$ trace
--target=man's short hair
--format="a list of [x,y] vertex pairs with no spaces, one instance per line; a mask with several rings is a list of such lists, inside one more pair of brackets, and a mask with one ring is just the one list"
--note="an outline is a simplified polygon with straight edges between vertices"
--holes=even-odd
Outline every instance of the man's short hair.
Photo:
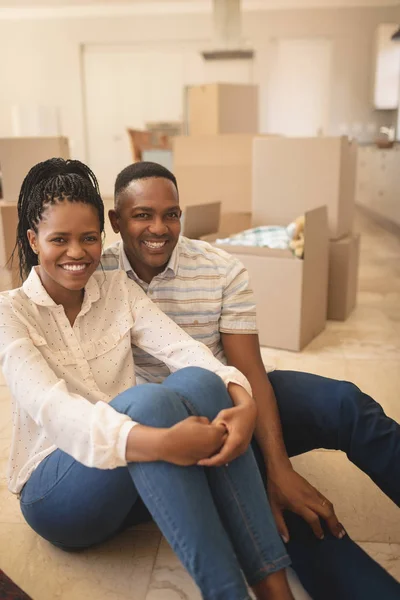
[[178,187],[176,179],[172,172],[165,167],[157,163],[145,161],[141,162],[137,162],[130,165],[123,169],[118,175],[115,182],[114,191],[114,199],[117,200],[117,196],[125,190],[129,186],[131,182],[143,179],[156,178],[162,178],[170,180],[174,185],[178,193]]

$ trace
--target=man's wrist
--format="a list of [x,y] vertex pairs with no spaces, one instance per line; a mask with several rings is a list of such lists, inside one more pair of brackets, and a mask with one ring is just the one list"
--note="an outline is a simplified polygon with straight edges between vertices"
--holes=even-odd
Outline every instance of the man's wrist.
[[267,472],[272,473],[276,473],[283,470],[293,468],[289,457],[285,449],[279,449],[275,448],[271,449],[265,445],[259,444],[260,446],[264,461]]

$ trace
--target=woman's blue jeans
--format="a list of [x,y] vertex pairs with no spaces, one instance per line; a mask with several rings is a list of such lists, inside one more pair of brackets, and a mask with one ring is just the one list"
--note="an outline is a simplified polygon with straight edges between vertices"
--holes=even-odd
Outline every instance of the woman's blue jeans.
[[[249,598],[245,579],[251,587],[270,574],[289,565],[290,561],[273,519],[263,483],[253,453],[250,447],[247,452],[224,468],[181,467],[166,462],[130,463],[128,467],[106,470],[85,467],[60,450],[53,452],[34,471],[21,493],[21,510],[28,524],[41,536],[56,545],[65,549],[85,548],[110,538],[126,526],[141,498],[170,544],[198,585],[206,600],[245,600]],[[233,405],[221,379],[211,372],[192,366],[174,373],[161,384],[147,384],[134,387],[121,394],[110,403],[115,409],[146,425],[156,427],[170,427],[192,415],[206,416],[211,420],[222,410]]]

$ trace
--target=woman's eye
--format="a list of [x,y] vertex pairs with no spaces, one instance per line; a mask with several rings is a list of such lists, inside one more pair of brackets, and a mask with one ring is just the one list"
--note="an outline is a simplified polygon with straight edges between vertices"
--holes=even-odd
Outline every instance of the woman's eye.
[[95,236],[87,236],[85,239],[85,241],[90,242],[88,243],[93,243],[98,241],[98,238]]
[[64,243],[65,241],[65,239],[63,238],[55,238],[51,241],[57,243]]

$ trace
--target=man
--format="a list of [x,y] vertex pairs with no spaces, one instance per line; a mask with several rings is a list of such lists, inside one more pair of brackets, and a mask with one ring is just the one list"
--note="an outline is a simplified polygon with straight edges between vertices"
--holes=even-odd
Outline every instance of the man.
[[[320,447],[343,450],[352,462],[368,474],[396,504],[400,506],[400,426],[385,415],[381,407],[351,383],[336,381],[305,373],[282,371],[266,372],[261,357],[257,333],[255,305],[246,270],[236,258],[204,242],[180,237],[180,211],[177,181],[170,171],[154,163],[137,163],[127,167],[118,175],[115,185],[115,208],[108,213],[113,228],[123,239],[105,252],[103,263],[104,269],[123,268],[158,305],[162,310],[188,333],[208,346],[217,358],[238,368],[250,381],[258,411],[254,448],[278,528],[285,542],[302,583],[314,598],[372,598],[395,583],[346,536],[330,502],[292,468],[289,457]],[[139,382],[159,382],[169,373],[164,364],[134,347],[135,366]],[[357,566],[357,573],[341,568],[352,563]]]

